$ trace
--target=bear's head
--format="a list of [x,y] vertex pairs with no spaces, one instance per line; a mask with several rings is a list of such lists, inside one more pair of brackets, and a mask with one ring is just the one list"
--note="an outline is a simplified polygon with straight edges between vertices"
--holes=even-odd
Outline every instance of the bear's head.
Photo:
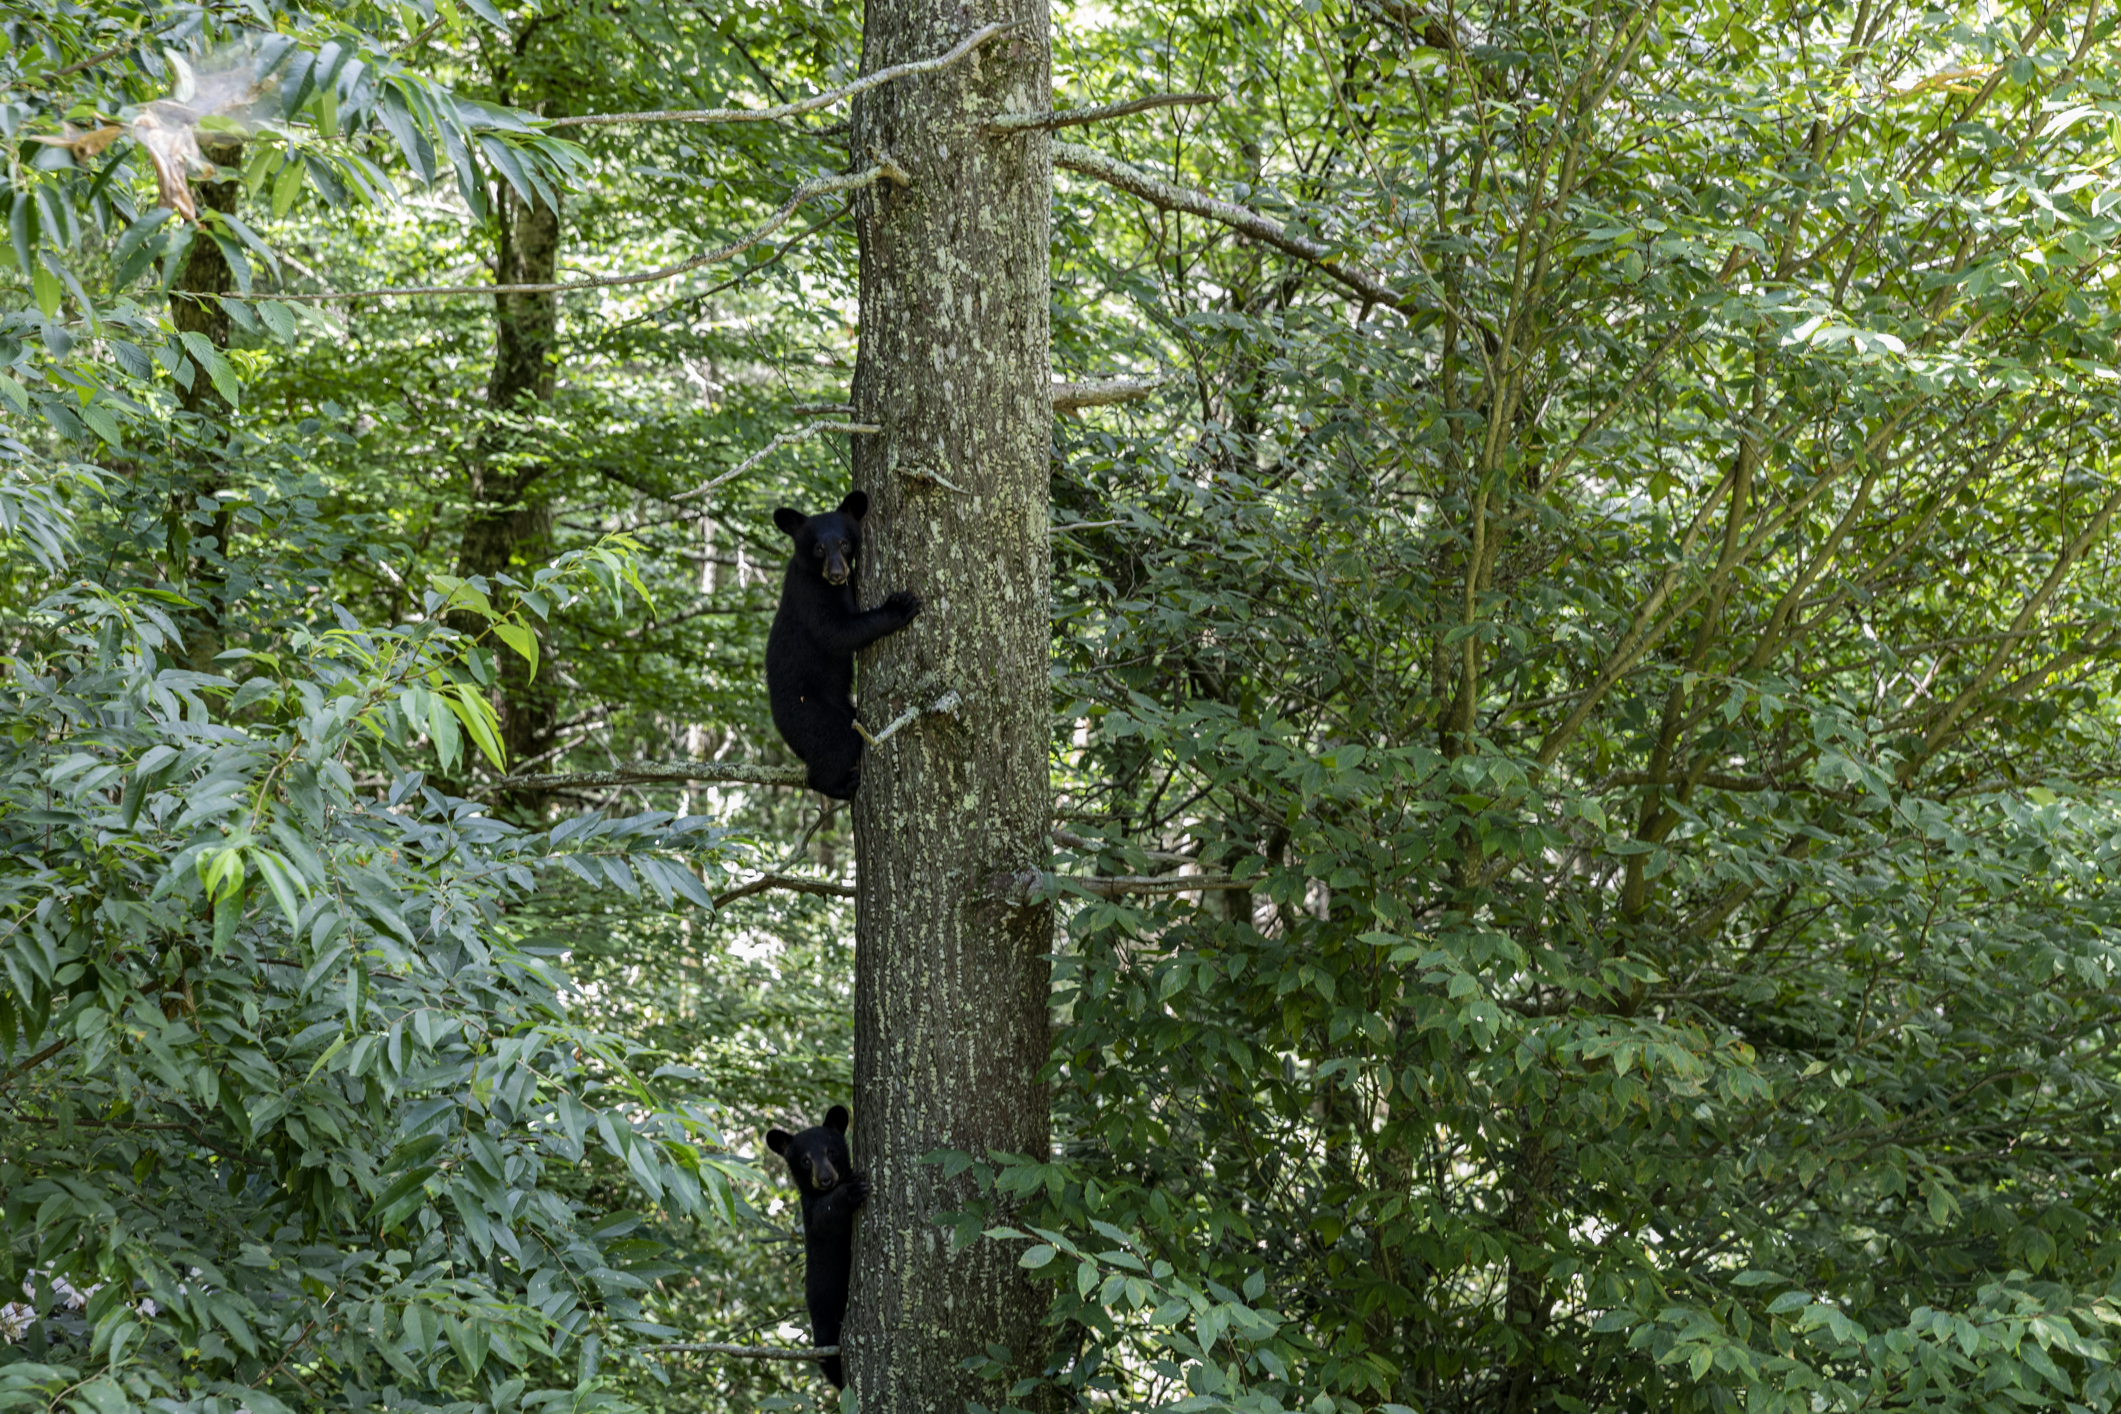
[[766,1141],[770,1150],[784,1158],[800,1190],[807,1196],[829,1191],[852,1175],[851,1160],[845,1136],[850,1114],[845,1106],[835,1105],[828,1110],[821,1125],[793,1135],[777,1128],[768,1131]]
[[826,581],[836,586],[847,583],[860,549],[860,523],[868,508],[868,497],[861,491],[851,491],[833,512],[810,516],[784,505],[774,511],[774,523],[794,540],[798,563],[812,564]]

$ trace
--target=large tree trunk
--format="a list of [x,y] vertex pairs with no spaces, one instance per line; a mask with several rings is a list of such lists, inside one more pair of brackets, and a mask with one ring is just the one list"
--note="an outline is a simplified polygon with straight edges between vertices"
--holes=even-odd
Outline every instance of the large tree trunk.
[[1038,1074],[1046,1058],[1051,908],[1012,906],[1001,883],[1048,858],[1050,377],[1048,348],[1050,156],[1045,134],[986,136],[982,124],[1000,111],[1044,110],[1051,101],[1046,0],[991,0],[975,9],[942,0],[867,0],[864,71],[943,52],[981,22],[1018,19],[1026,28],[944,73],[873,89],[854,105],[852,152],[889,154],[913,174],[909,188],[876,187],[860,198],[861,346],[852,389],[858,414],[886,430],[855,441],[855,483],[871,497],[859,583],[865,605],[898,588],[920,592],[927,607],[913,626],[868,650],[861,663],[862,717],[874,726],[953,687],[966,699],[957,718],[928,717],[866,754],[854,813],[858,866],[854,1153],[872,1186],[856,1235],[856,1268],[845,1335],[849,1380],[865,1412],[961,1414],[967,1396],[995,1404],[997,1391],[959,1366],[997,1343],[1012,1349],[1019,1374],[1040,1364],[1043,1299],[1002,1245],[983,1241],[953,1256],[937,1217],[965,1205],[971,1187],[919,1159],[935,1149],[1048,1153],[1050,1104]]

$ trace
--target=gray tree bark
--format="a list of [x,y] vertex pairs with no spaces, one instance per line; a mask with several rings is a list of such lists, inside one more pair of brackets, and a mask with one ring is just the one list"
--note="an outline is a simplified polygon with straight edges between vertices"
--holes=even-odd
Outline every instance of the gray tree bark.
[[1011,1349],[1017,1376],[1043,1365],[1042,1296],[1002,1245],[982,1241],[955,1255],[937,1217],[965,1206],[972,1189],[919,1160],[935,1149],[1048,1153],[1050,1104],[1037,1075],[1046,1058],[1051,908],[1011,906],[997,881],[1045,862],[1051,811],[1049,772],[1050,146],[1044,132],[988,136],[983,124],[1002,111],[1043,111],[1050,103],[1047,0],[867,0],[863,71],[941,53],[984,22],[1024,21],[1024,28],[946,72],[881,87],[856,99],[851,130],[856,161],[886,153],[912,174],[908,187],[875,186],[859,198],[861,345],[851,393],[858,416],[885,431],[855,439],[855,484],[871,497],[859,583],[865,605],[901,588],[923,595],[923,616],[862,655],[861,714],[874,727],[955,687],[966,699],[956,718],[928,716],[866,754],[853,812],[859,864],[853,1153],[872,1195],[857,1225],[855,1277],[843,1340],[850,1383],[864,1411],[961,1413],[966,1397],[993,1404],[999,1391],[959,1365],[998,1344]]

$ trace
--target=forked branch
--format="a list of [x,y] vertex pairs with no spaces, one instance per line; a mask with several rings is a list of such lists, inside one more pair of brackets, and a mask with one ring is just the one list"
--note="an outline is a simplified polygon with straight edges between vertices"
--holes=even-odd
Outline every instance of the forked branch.
[[1028,906],[1042,896],[1049,887],[1058,885],[1060,894],[1110,899],[1132,894],[1169,895],[1196,892],[1245,891],[1259,886],[1256,879],[1237,879],[1227,874],[1164,875],[1160,876],[1101,876],[1054,874],[1034,869],[1025,869],[994,876],[989,883],[997,897],[1014,907]]

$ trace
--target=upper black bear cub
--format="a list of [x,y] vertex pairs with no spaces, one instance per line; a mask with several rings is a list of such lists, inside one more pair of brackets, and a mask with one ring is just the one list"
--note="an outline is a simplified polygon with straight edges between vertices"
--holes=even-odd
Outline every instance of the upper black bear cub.
[[[844,1106],[833,1105],[821,1125],[792,1136],[778,1127],[766,1133],[767,1146],[786,1160],[799,1191],[805,1238],[805,1290],[815,1347],[837,1346],[849,1291],[853,1217],[867,1196],[866,1179],[853,1171],[845,1136],[850,1114]],[[834,1388],[845,1387],[841,1360],[836,1356],[818,1362]]]
[[794,539],[794,552],[785,572],[783,592],[767,644],[766,673],[772,714],[777,730],[808,769],[808,785],[831,798],[850,800],[857,791],[862,740],[854,728],[853,653],[909,625],[921,610],[921,599],[907,590],[893,593],[879,606],[865,612],[857,608],[853,578],[867,496],[854,490],[832,512],[811,516],[785,506],[774,511],[775,524]]

